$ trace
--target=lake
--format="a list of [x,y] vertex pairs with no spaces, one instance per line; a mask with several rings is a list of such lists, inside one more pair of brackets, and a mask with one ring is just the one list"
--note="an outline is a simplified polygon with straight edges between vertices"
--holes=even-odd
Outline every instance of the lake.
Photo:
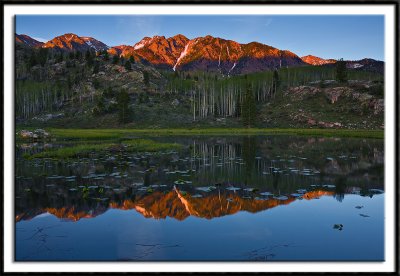
[[15,212],[15,259],[19,261],[384,261],[384,140],[349,138],[327,138],[279,135],[275,136],[244,136],[222,137],[211,136],[189,137],[146,137],[161,143],[177,143],[183,146],[179,149],[143,152],[128,152],[121,150],[93,152],[86,158],[25,158],[41,151],[73,146],[80,143],[71,141],[53,141],[49,143],[16,143]]

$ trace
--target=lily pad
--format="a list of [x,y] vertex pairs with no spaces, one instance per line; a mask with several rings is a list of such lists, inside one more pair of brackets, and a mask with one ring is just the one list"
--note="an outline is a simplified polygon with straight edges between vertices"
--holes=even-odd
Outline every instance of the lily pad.
[[369,191],[376,194],[380,194],[384,193],[384,191],[380,189],[369,189]]
[[335,188],[336,186],[337,185],[326,184],[328,185],[323,185],[323,187],[328,188]]
[[181,185],[186,184],[186,181],[182,180],[177,180],[173,182],[176,183],[174,184]]
[[369,215],[363,214],[359,214],[360,216],[365,217],[371,217]]
[[63,176],[51,176],[47,177],[47,179],[62,179],[65,177]]
[[334,224],[333,229],[338,229],[336,230],[342,231],[343,227],[343,224]]
[[278,196],[273,198],[276,198],[274,199],[282,200],[286,200],[289,198],[286,196]]
[[232,185],[231,187],[227,187],[226,189],[232,191],[237,191],[242,189],[238,187],[233,187]]
[[196,187],[196,190],[199,190],[205,192],[209,192],[213,190],[209,188],[211,187]]

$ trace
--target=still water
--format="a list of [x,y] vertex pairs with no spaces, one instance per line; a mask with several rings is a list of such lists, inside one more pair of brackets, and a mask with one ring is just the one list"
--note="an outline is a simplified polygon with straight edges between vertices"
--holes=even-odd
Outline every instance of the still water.
[[183,149],[173,151],[130,153],[122,152],[94,153],[88,158],[64,160],[48,159],[27,159],[22,157],[50,147],[68,147],[72,143],[32,144],[18,144],[16,149],[15,224],[16,261],[52,260],[119,261],[310,261],[384,261],[384,156],[382,140],[280,136],[241,137],[155,137],[151,139],[163,142],[175,142],[183,145]]

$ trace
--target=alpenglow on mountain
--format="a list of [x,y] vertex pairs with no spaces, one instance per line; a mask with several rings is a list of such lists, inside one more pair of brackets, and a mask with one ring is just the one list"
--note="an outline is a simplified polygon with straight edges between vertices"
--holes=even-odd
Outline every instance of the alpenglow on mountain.
[[204,37],[199,37],[190,39],[181,34],[176,35],[168,38],[161,36],[145,37],[138,42],[131,45],[125,45],[109,46],[102,42],[92,37],[81,37],[75,34],[69,33],[56,37],[45,43],[40,42],[26,35],[20,35],[16,34],[16,43],[29,47],[50,49],[69,52],[74,51],[79,51],[84,52],[89,50],[93,50],[100,54],[106,51],[111,55],[117,55],[121,57],[128,58],[133,57],[135,61],[151,64],[157,68],[176,71],[199,71],[218,72],[228,75],[244,74],[286,67],[333,64],[337,61],[333,59],[324,59],[310,55],[301,57],[288,50],[281,50],[268,45],[257,42],[252,42],[245,44],[241,44],[237,42],[208,35]]

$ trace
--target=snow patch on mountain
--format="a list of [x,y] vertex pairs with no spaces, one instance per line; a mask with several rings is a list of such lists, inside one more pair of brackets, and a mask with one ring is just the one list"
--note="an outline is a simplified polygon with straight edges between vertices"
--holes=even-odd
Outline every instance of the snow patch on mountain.
[[134,45],[134,50],[136,50],[140,49],[144,47],[148,44],[151,43],[154,38],[158,38],[158,36],[154,36],[153,38],[146,37],[144,38],[140,41]]
[[228,76],[229,76],[231,71],[234,69],[237,63],[235,61],[233,65],[231,68],[228,72]]
[[357,63],[353,64],[349,64],[348,66],[349,68],[353,68],[354,69],[363,67],[364,65]]
[[145,45],[145,43],[140,43],[134,46],[134,50],[137,50],[144,47]]
[[187,55],[189,44],[190,46],[190,41],[185,47],[183,52],[182,52],[180,56],[177,60],[176,64],[173,67],[173,71],[175,71],[177,66],[182,59]]

